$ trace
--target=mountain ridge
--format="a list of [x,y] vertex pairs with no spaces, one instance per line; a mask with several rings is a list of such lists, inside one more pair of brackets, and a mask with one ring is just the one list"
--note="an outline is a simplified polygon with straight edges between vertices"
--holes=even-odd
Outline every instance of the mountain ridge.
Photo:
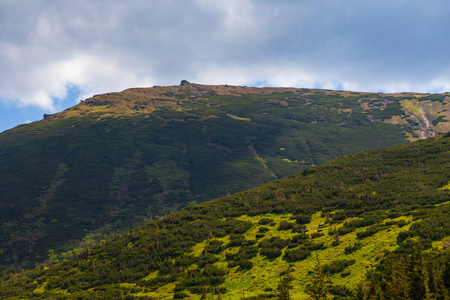
[[[361,102],[361,106],[366,110],[377,108],[383,110],[389,100],[381,98],[386,97],[400,98],[405,97],[419,99],[414,101],[402,100],[403,109],[413,121],[417,122],[419,126],[416,131],[420,138],[427,138],[447,132],[450,128],[441,123],[438,127],[433,122],[440,116],[444,119],[450,119],[450,113],[447,113],[450,93],[436,94],[414,93],[410,92],[398,93],[379,93],[300,88],[286,87],[255,87],[224,85],[205,85],[187,82],[183,80],[183,84],[171,86],[155,86],[151,88],[132,88],[119,92],[96,95],[83,101],[79,104],[62,112],[54,114],[45,114],[43,119],[59,119],[91,112],[101,112],[108,111],[117,114],[126,114],[151,113],[157,109],[166,108],[178,110],[183,110],[182,103],[199,97],[207,99],[208,96],[235,96],[239,97],[245,94],[268,95],[276,93],[291,93],[305,97],[308,102],[307,96],[318,92],[345,97],[349,97],[353,95],[375,95],[383,100],[372,103],[370,97],[364,100],[369,102]],[[372,117],[371,122],[386,122],[392,124],[407,124],[406,118],[395,118],[387,120],[373,119]],[[433,97],[437,95],[443,96],[440,106],[435,103],[426,103],[419,98]],[[274,100],[273,104],[287,105],[287,101],[279,100]],[[410,141],[418,139],[410,137]],[[106,110],[99,107],[106,107]],[[270,98],[267,103],[271,102]]]

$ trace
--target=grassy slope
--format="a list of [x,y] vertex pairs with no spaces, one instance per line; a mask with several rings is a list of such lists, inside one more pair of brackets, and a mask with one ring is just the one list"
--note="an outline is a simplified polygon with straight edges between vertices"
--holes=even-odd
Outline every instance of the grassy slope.
[[396,94],[392,95],[281,88],[249,88],[241,87],[188,85],[183,86],[130,89],[123,92],[98,95],[58,114],[47,116],[45,120],[17,127],[0,135],[0,237],[2,241],[0,256],[2,268],[20,269],[29,267],[46,260],[62,260],[74,253],[72,249],[93,245],[102,239],[140,225],[183,207],[247,189],[300,171],[312,165],[318,165],[346,153],[407,143],[407,137],[418,136],[421,125],[406,104],[419,102],[425,114],[437,132],[442,132],[448,123],[446,95]]
[[[344,259],[355,259],[355,263],[331,276],[331,282],[351,288],[377,261],[385,250],[393,250],[408,237],[418,240],[427,248],[441,249],[448,244],[450,233],[450,209],[448,185],[450,180],[450,137],[445,136],[387,149],[352,154],[292,176],[251,190],[191,207],[118,237],[80,255],[73,261],[51,267],[4,277],[2,282],[3,299],[16,294],[46,298],[58,295],[64,298],[117,297],[128,294],[138,297],[172,298],[175,292],[188,294],[194,299],[200,299],[202,289],[210,295],[219,287],[226,288],[225,298],[236,299],[258,295],[270,297],[274,295],[281,274],[290,264],[294,278],[292,293],[296,299],[306,298],[305,287],[311,280],[310,272],[316,263],[314,254],[298,262],[288,261],[283,254],[290,250],[299,249],[309,243],[305,241],[291,247],[286,244],[270,246],[281,250],[281,255],[272,259],[261,253],[273,236],[292,244],[293,238],[304,232],[316,246],[323,243],[316,252],[322,264]],[[232,260],[226,253],[237,253],[246,247],[257,247],[256,255],[248,259],[254,266],[249,270],[231,266]],[[283,220],[293,224],[299,216],[310,216],[304,228],[299,224],[297,234],[291,229],[278,230]],[[345,248],[359,241],[362,247],[347,255]],[[256,235],[262,225],[270,229],[261,237]],[[340,245],[333,245],[334,231],[338,231]],[[261,219],[271,219],[273,224],[260,225]],[[371,236],[356,236],[375,228]],[[222,248],[214,251],[217,241],[223,241]],[[324,236],[312,237],[316,232],[323,232]]]

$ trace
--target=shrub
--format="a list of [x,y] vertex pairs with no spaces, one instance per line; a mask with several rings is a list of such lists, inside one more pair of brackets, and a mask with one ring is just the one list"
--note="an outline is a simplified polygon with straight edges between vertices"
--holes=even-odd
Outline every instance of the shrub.
[[279,231],[289,230],[293,229],[294,225],[294,223],[290,223],[286,221],[281,221],[277,229]]
[[238,257],[241,259],[250,259],[256,256],[258,252],[258,248],[256,247],[244,246],[240,249]]
[[361,248],[362,246],[361,242],[355,242],[353,245],[345,247],[344,253],[346,254],[350,254]]
[[302,225],[307,224],[311,222],[311,218],[310,216],[301,214],[296,217],[296,223]]
[[378,232],[380,230],[380,226],[375,225],[368,228],[364,231],[360,232],[357,233],[357,237],[361,239],[367,237],[371,236]]
[[321,232],[314,232],[312,233],[311,234],[311,239],[317,238],[322,236],[325,235]]
[[186,293],[182,292],[175,292],[173,298],[174,299],[183,299],[188,297],[190,296]]
[[265,239],[261,241],[258,245],[261,248],[276,248],[281,249],[285,247],[288,243],[288,241],[280,238],[281,237],[272,237],[269,239]]
[[244,269],[248,270],[252,268],[253,267],[253,263],[249,260],[243,259],[238,262],[238,263],[241,268]]
[[230,242],[228,243],[228,247],[234,247],[241,246],[246,240],[245,236],[241,234],[231,234],[230,237]]
[[267,225],[275,222],[273,221],[275,220],[268,218],[263,218],[259,220],[258,224],[261,225]]
[[259,233],[263,233],[269,231],[270,229],[266,227],[261,226],[258,231]]
[[346,297],[350,297],[353,295],[352,291],[345,286],[341,285],[332,285],[329,290],[330,293],[336,296]]
[[275,248],[263,248],[260,250],[260,254],[267,257],[267,258],[272,259],[279,257],[282,253],[281,249]]
[[309,241],[309,237],[308,235],[303,233],[304,234],[298,234],[294,236],[290,239],[288,244],[288,248],[294,248],[301,244],[303,244]]
[[302,245],[298,249],[290,250],[286,250],[285,253],[284,258],[292,262],[300,261],[305,259],[309,257],[311,255],[311,251],[306,247]]
[[323,270],[324,273],[334,274],[342,272],[343,270],[349,266],[354,264],[356,261],[353,259],[349,260],[343,259],[342,260],[338,260],[334,261],[329,264],[324,265],[322,270]]

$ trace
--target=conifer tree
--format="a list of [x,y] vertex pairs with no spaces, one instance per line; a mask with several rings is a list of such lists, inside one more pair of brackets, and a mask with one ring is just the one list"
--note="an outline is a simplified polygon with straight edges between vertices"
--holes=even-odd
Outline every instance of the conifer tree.
[[314,271],[315,274],[311,285],[307,286],[306,291],[309,296],[311,296],[312,299],[317,300],[323,300],[327,299],[328,291],[328,287],[326,284],[326,276],[323,272],[323,268],[321,265],[317,252],[316,253],[316,263]]
[[434,295],[434,299],[441,300],[449,300],[450,298],[450,291],[446,288],[445,287],[443,282],[441,278],[437,278],[436,285],[436,291]]
[[431,254],[426,257],[427,258],[425,266],[428,279],[427,285],[430,296],[433,296],[437,294],[437,291],[438,285],[437,285],[434,262],[434,258]]
[[446,260],[445,265],[442,276],[442,280],[444,285],[446,289],[450,291],[450,255],[447,251],[446,256]]
[[444,252],[443,259],[444,261],[443,266],[444,264],[441,276],[435,280],[437,281],[436,286],[436,299],[441,300],[449,300],[450,298],[450,253],[448,249],[445,254]]
[[278,289],[277,299],[280,300],[289,300],[291,299],[290,294],[291,284],[292,278],[290,274],[290,267],[288,267],[288,268],[285,275],[280,279],[280,282],[277,289]]
[[354,290],[353,295],[355,300],[365,300],[366,298],[366,293],[364,280],[362,277],[361,280],[357,285]]
[[386,281],[385,294],[386,298],[394,300],[397,299],[408,299],[409,290],[407,274],[406,273],[406,268],[405,261],[403,257],[396,257],[390,256],[386,264],[386,272],[385,283]]
[[425,299],[427,294],[427,283],[426,276],[424,268],[423,257],[421,251],[421,247],[418,245],[414,245],[407,266],[407,276],[409,284],[409,295],[410,299],[418,300]]

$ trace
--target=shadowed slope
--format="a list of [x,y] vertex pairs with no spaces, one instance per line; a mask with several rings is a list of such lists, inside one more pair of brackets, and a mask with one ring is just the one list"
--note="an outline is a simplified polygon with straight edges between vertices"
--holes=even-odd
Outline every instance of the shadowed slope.
[[247,296],[275,297],[280,276],[289,266],[294,279],[292,293],[296,299],[306,298],[305,289],[307,284],[313,281],[312,274],[317,262],[312,254],[315,250],[333,284],[352,289],[369,268],[373,268],[385,250],[393,250],[404,243],[406,248],[412,237],[426,248],[434,247],[440,249],[447,244],[450,236],[450,198],[448,186],[450,179],[450,137],[446,136],[390,148],[346,155],[318,167],[308,168],[304,172],[240,193],[187,208],[87,250],[72,260],[62,264],[4,277],[1,292],[3,297],[26,295],[45,298],[57,296],[68,299],[80,297],[92,298],[105,297],[153,297],[160,300],[166,297],[191,297],[199,300],[202,294],[221,293],[232,299],[241,299],[243,290]]

